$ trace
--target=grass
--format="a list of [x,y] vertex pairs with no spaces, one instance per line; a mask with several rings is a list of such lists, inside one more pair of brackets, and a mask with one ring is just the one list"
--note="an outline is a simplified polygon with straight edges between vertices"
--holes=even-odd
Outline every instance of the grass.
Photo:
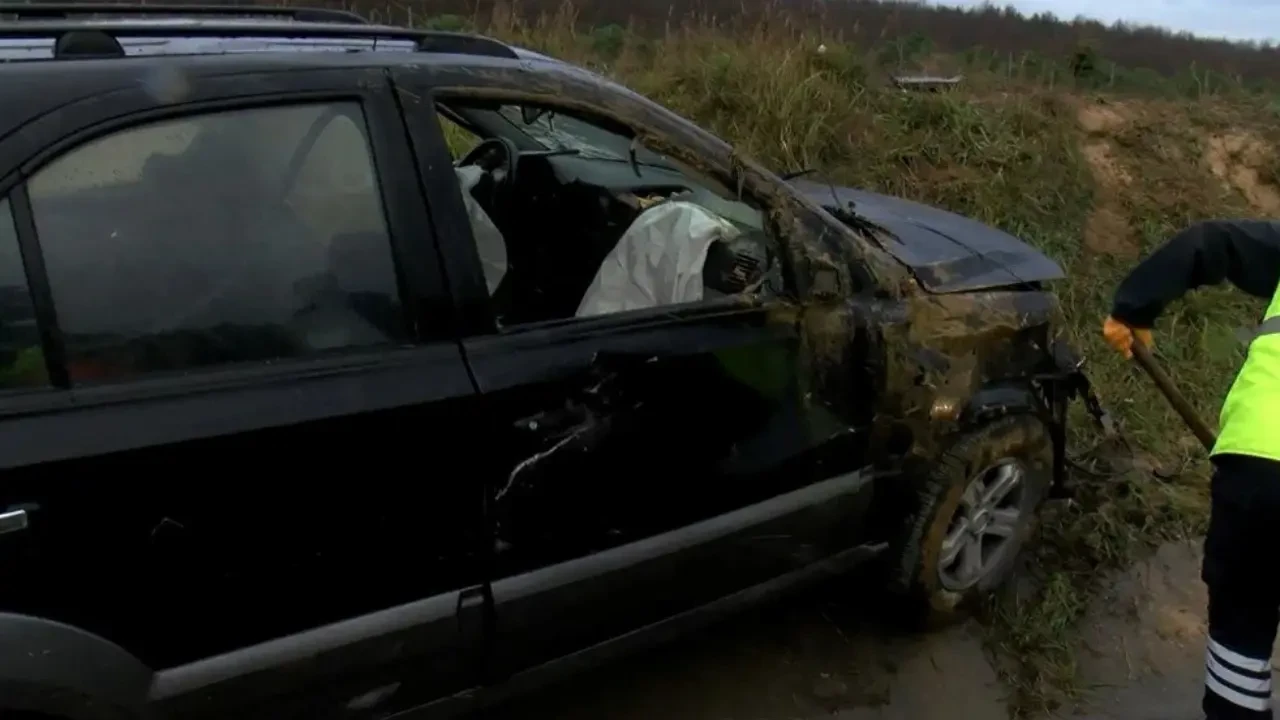
[[[814,167],[828,179],[935,204],[1003,228],[1041,248],[1064,265],[1069,278],[1057,286],[1076,346],[1088,357],[1091,376],[1138,453],[1138,469],[1102,478],[1082,474],[1080,497],[1049,512],[1033,566],[1039,568],[1034,593],[999,603],[989,622],[992,645],[1013,661],[1005,670],[1019,715],[1032,716],[1076,695],[1074,629],[1103,570],[1118,568],[1161,540],[1200,535],[1207,515],[1207,466],[1202,452],[1148,380],[1101,343],[1099,331],[1114,288],[1137,256],[1196,218],[1258,214],[1240,194],[1212,175],[1203,161],[1213,134],[1250,133],[1264,143],[1280,141],[1268,121],[1276,113],[1259,98],[1238,98],[1215,105],[1189,100],[1087,96],[998,76],[970,76],[961,90],[941,95],[896,92],[858,59],[865,55],[830,39],[775,24],[733,28],[706,22],[687,23],[654,40],[612,31],[608,38],[576,28],[571,8],[528,24],[507,13],[481,19],[487,34],[601,71],[708,128],[777,171]],[[1242,355],[1232,338],[1233,328],[1253,322],[1262,306],[1227,288],[1198,293],[1170,309],[1157,329],[1157,345],[1175,378],[1200,412],[1213,420]],[[1112,253],[1091,250],[1085,242],[1092,212],[1105,206],[1124,222],[1110,237]],[[1081,114],[1100,108],[1119,120],[1090,133]],[[1072,441],[1079,449],[1098,441],[1081,417]],[[1169,481],[1141,471],[1144,461],[1180,471]],[[1274,166],[1258,168],[1263,180],[1275,176]],[[1089,161],[1102,151],[1110,164]]]

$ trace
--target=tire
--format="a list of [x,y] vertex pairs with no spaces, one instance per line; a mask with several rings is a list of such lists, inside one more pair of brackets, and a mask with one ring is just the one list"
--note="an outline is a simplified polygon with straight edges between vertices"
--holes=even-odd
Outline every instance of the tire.
[[[896,588],[903,596],[897,607],[909,625],[932,630],[962,619],[1011,576],[1018,556],[1037,527],[1037,513],[1051,486],[1053,457],[1051,436],[1045,424],[1033,415],[1009,416],[957,437],[944,451],[918,489],[918,509],[905,523],[896,554]],[[989,493],[1003,479],[1009,486],[1009,493],[996,503],[976,502],[979,478]],[[942,555],[949,535],[962,541],[946,548],[955,555],[954,561]],[[974,536],[981,536],[975,557]],[[1010,508],[1017,511],[1016,520],[1011,520]],[[976,556],[984,560],[976,565],[972,561]],[[1017,482],[1007,478],[1017,475]]]

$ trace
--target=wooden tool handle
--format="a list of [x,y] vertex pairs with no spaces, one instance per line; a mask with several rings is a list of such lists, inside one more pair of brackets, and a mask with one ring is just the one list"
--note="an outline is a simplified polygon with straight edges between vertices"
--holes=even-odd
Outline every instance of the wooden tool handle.
[[1134,359],[1152,379],[1159,389],[1207,451],[1211,451],[1216,441],[1215,433],[1198,414],[1178,389],[1172,379],[1153,357],[1149,349],[1141,340],[1134,338],[1131,346]]

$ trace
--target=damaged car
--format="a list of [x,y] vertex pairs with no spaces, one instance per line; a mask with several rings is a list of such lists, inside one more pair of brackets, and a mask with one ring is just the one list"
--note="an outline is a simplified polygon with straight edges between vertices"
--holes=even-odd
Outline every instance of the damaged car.
[[405,718],[454,716],[784,592],[878,562],[889,586],[922,621],[953,618],[1007,578],[1045,500],[1064,491],[1067,405],[1080,397],[1102,418],[1076,357],[1061,339],[1055,263],[1011,236],[961,217],[899,199],[777,175],[675,113],[589,71],[487,38],[369,24],[343,10],[45,4],[0,6],[0,380],[0,715],[45,718]]

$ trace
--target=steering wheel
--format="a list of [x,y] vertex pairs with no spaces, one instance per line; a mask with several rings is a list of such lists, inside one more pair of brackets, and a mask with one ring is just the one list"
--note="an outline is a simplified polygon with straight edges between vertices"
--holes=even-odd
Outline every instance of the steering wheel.
[[515,182],[520,154],[519,148],[511,140],[501,137],[494,137],[481,141],[456,163],[460,167],[476,164],[483,169],[491,182],[482,184],[476,188],[487,186],[488,201],[481,203],[492,217],[504,206],[503,201]]

